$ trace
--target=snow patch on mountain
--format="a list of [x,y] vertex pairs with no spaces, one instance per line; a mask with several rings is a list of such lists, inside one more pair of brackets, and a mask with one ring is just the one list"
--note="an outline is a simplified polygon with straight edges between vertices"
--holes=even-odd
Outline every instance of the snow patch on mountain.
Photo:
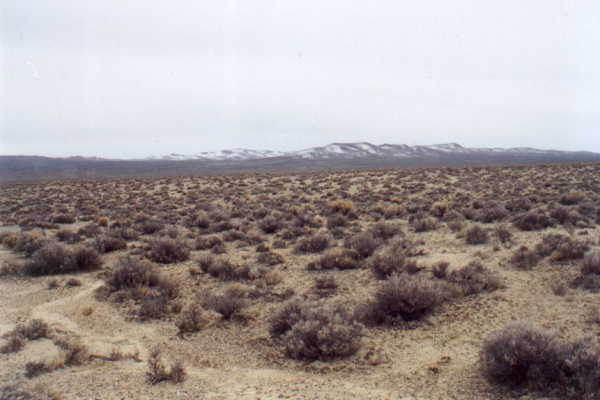
[[355,143],[333,143],[323,146],[314,147],[297,151],[285,152],[266,150],[254,150],[241,148],[209,152],[200,152],[189,155],[174,153],[158,157],[154,156],[148,158],[154,160],[203,160],[226,161],[239,161],[256,160],[277,157],[283,157],[312,160],[325,159],[353,159],[369,157],[404,158],[411,158],[445,156],[453,154],[478,154],[482,155],[486,153],[535,154],[539,155],[548,154],[558,155],[570,153],[553,150],[542,150],[525,147],[511,148],[507,149],[499,148],[466,148],[457,143],[440,143],[426,146],[422,145],[390,144],[375,145],[368,142],[357,142]]

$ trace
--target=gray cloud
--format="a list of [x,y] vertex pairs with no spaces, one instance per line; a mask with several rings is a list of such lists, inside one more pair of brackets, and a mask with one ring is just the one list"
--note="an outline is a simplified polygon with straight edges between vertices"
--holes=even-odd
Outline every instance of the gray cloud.
[[420,144],[454,141],[470,146],[527,146],[600,151],[600,80],[597,75],[600,65],[600,4],[591,0],[510,0],[502,2],[474,0],[405,2],[391,1],[365,2],[339,0],[291,2],[269,0],[212,2],[135,0],[125,1],[7,0],[0,7],[1,60],[0,69],[0,154],[140,156],[173,152],[188,153],[232,147],[268,148],[288,151],[335,141],[357,141]]

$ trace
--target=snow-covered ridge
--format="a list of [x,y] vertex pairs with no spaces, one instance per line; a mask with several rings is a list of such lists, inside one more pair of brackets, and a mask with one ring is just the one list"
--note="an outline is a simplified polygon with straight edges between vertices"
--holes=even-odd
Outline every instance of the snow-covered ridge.
[[332,143],[325,146],[319,146],[297,151],[285,152],[266,150],[235,149],[212,152],[201,152],[188,155],[172,153],[164,156],[154,156],[147,158],[153,160],[192,160],[239,161],[265,159],[276,157],[285,157],[299,159],[352,159],[370,157],[414,158],[449,155],[454,154],[479,154],[484,155],[488,153],[499,154],[497,153],[539,155],[548,154],[557,155],[570,153],[553,150],[541,150],[527,147],[511,148],[467,148],[455,143],[446,143],[430,145],[419,145],[411,146],[404,144],[388,144],[376,145],[366,142],[358,142],[354,143]]
[[160,157],[152,156],[147,159],[156,160],[232,160],[249,160],[283,156],[286,153],[274,151],[266,150],[233,149],[231,150],[224,150],[213,152],[201,152],[194,154],[188,155],[173,153]]

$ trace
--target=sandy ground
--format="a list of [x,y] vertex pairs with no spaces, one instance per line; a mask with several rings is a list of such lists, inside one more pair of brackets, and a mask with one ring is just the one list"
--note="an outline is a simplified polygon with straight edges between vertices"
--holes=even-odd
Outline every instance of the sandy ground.
[[[538,397],[521,392],[511,392],[491,386],[481,376],[478,360],[482,339],[512,321],[526,319],[568,338],[600,334],[600,325],[589,321],[590,312],[600,306],[600,295],[571,288],[562,297],[552,293],[556,282],[569,282],[576,274],[576,263],[554,263],[547,259],[530,271],[516,270],[508,261],[518,245],[506,250],[493,241],[485,245],[470,246],[444,225],[434,231],[408,235],[425,243],[426,255],[418,257],[419,262],[428,266],[444,259],[453,269],[478,260],[502,278],[507,288],[462,299],[442,306],[423,321],[403,327],[367,328],[359,353],[345,360],[307,363],[288,359],[270,339],[266,321],[281,304],[274,302],[254,301],[245,312],[249,317],[247,322],[214,320],[201,332],[180,338],[172,320],[144,322],[133,320],[122,306],[96,300],[94,292],[103,282],[98,272],[76,275],[82,286],[64,287],[69,276],[29,278],[19,277],[0,277],[0,336],[20,323],[37,318],[44,320],[56,331],[63,332],[85,344],[94,359],[83,365],[61,369],[29,379],[24,376],[24,365],[29,361],[50,360],[58,356],[60,350],[49,340],[29,341],[21,352],[0,355],[0,382],[32,390],[51,389],[65,399],[386,399],[533,399]],[[283,293],[290,287],[298,293],[310,293],[315,274],[306,270],[306,264],[319,255],[296,255],[289,248],[277,251],[285,257],[285,264],[275,267],[286,277],[272,292]],[[147,354],[157,345],[161,347],[166,361],[183,360],[189,378],[181,384],[163,383],[151,386],[145,379]],[[375,286],[371,271],[362,269],[334,272],[339,286],[336,301],[354,305],[370,296]],[[228,286],[205,275],[190,277],[189,270],[204,251],[194,251],[189,261],[160,267],[181,284],[187,300],[201,291]],[[568,234],[562,227],[536,232],[513,231],[515,243],[533,246],[546,234],[553,232]],[[228,253],[234,261],[252,260],[255,255],[253,248],[237,248],[228,242]],[[572,231],[573,238],[584,238],[598,248],[600,231],[597,227]],[[137,359],[110,361],[104,359],[114,350],[137,355]],[[21,257],[3,247],[0,251],[0,264],[18,261]],[[109,269],[126,250],[103,255],[105,267]],[[60,282],[59,289],[49,289],[47,283],[55,278]],[[406,220],[399,220],[406,232],[410,231]],[[3,226],[2,230],[19,230],[13,226]]]
[[[479,375],[477,365],[479,347],[484,336],[513,320],[526,319],[558,331],[567,338],[585,334],[600,334],[599,328],[586,322],[591,308],[598,305],[599,296],[570,289],[566,296],[552,295],[552,283],[570,273],[562,266],[544,265],[532,271],[517,271],[502,264],[508,250],[493,252],[488,249],[449,243],[442,232],[433,232],[425,240],[440,245],[440,251],[423,257],[423,261],[442,259],[461,266],[466,260],[479,258],[473,252],[488,254],[483,260],[504,278],[508,288],[447,305],[413,329],[374,328],[369,331],[358,354],[350,360],[306,363],[288,360],[270,345],[268,333],[265,328],[241,323],[218,323],[186,339],[179,338],[175,327],[169,322],[141,323],[129,320],[115,305],[94,300],[94,290],[103,283],[94,274],[78,275],[83,286],[50,290],[46,286],[50,278],[7,278],[0,280],[0,331],[7,332],[19,322],[39,318],[81,340],[93,354],[107,356],[114,348],[126,353],[139,352],[139,359],[146,360],[150,348],[160,344],[169,358],[184,360],[189,378],[181,385],[165,383],[154,386],[145,383],[146,362],[127,360],[115,362],[96,360],[84,366],[63,369],[31,379],[23,377],[23,366],[27,361],[52,359],[59,352],[50,340],[30,341],[22,352],[1,356],[0,380],[5,383],[48,387],[58,391],[66,399],[156,399],[160,398],[195,399],[334,399],[353,398],[376,399],[416,398],[431,399],[495,399],[512,398],[518,394],[496,393]],[[354,298],[367,295],[344,289],[353,281],[368,280],[368,271],[337,272],[341,295]],[[169,265],[168,269],[186,279],[182,265]],[[17,257],[4,249],[0,255],[5,260]],[[257,307],[255,315],[262,312],[268,314],[272,308]]]

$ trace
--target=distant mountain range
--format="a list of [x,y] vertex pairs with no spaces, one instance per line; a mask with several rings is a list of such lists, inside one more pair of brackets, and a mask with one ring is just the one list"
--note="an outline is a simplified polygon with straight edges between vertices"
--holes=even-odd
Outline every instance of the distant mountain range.
[[600,162],[600,154],[582,151],[573,152],[527,148],[467,148],[456,143],[416,146],[388,144],[376,145],[366,142],[351,143],[333,143],[323,146],[289,152],[266,150],[233,149],[216,152],[201,152],[189,155],[171,154],[140,159],[111,159],[78,156],[63,158],[54,158],[38,156],[0,156],[0,182],[14,182],[56,179],[87,179],[125,177],[162,177],[246,172],[301,172],[331,170],[347,170],[412,167],[453,167],[483,165],[518,165],[560,163]]
[[366,142],[358,142],[354,143],[332,143],[328,145],[310,148],[298,151],[284,152],[269,150],[234,149],[215,152],[204,152],[188,155],[173,153],[167,155],[147,157],[147,160],[168,160],[172,161],[183,160],[228,161],[243,161],[256,160],[279,157],[310,160],[354,159],[378,157],[385,158],[426,158],[430,157],[469,154],[482,156],[488,154],[496,156],[503,153],[511,155],[518,154],[524,155],[529,154],[538,156],[543,155],[549,155],[558,157],[572,155],[581,152],[573,152],[550,150],[542,150],[524,147],[514,148],[467,148],[455,143],[436,144],[427,146],[421,145],[411,146],[403,144],[388,144],[376,145]]

